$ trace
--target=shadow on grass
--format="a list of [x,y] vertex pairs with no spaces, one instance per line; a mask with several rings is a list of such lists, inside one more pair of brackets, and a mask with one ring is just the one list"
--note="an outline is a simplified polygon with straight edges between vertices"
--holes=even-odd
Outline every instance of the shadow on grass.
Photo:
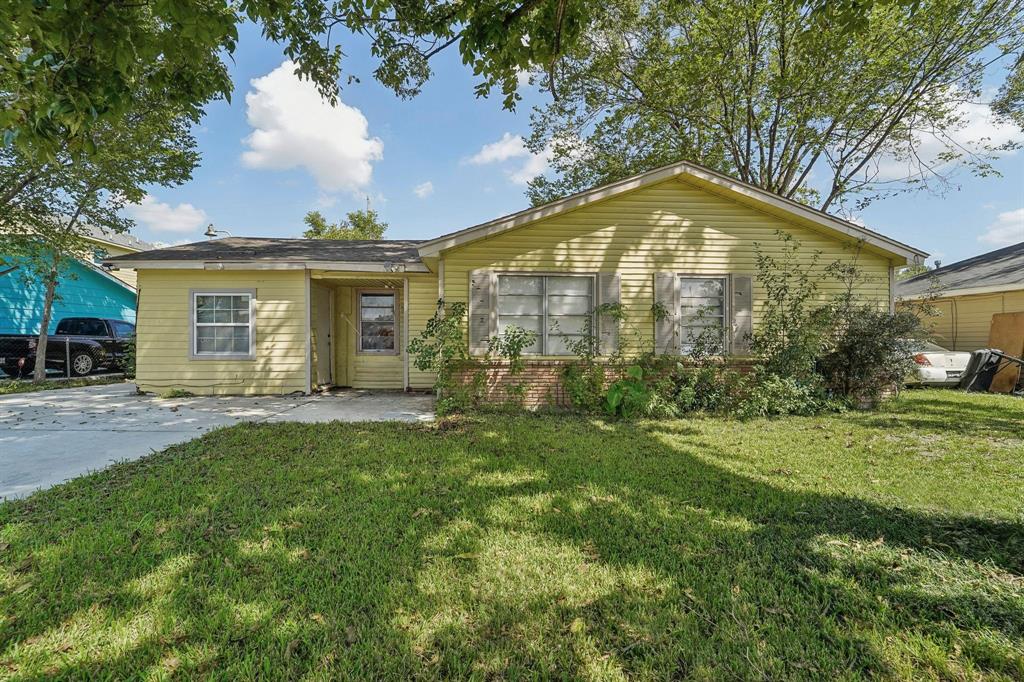
[[612,676],[716,678],[1024,674],[1024,526],[1019,522],[937,515],[881,506],[868,500],[774,487],[709,463],[725,453],[689,442],[687,427],[606,425],[573,420],[494,417],[440,432],[396,425],[243,425],[0,508],[0,636],[0,671],[14,679],[222,672],[231,677],[593,677]]
[[915,432],[926,432],[943,434],[956,433],[980,437],[1009,437],[1024,440],[1024,400],[1006,396],[982,394],[966,394],[958,390],[916,389],[910,395],[886,405],[883,413],[871,412],[857,415],[857,421],[866,426]]

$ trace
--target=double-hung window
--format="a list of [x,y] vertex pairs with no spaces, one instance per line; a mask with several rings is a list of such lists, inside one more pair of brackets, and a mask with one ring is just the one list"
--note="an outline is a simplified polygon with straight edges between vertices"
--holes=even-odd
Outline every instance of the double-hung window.
[[229,357],[250,358],[253,354],[253,293],[217,292],[193,292],[193,356],[198,358],[207,357]]
[[360,292],[359,299],[359,352],[391,354],[396,353],[395,292]]
[[571,343],[580,341],[588,332],[593,333],[592,324],[594,304],[594,277],[590,275],[511,275],[499,274],[498,279],[498,333],[502,335],[507,327],[516,326],[535,333],[535,339],[532,345],[524,349],[524,353],[539,355],[571,355]]
[[717,353],[725,353],[725,336],[727,313],[727,287],[728,279],[724,277],[708,277],[680,276],[679,287],[680,352],[686,354],[691,352],[700,345],[702,350]]

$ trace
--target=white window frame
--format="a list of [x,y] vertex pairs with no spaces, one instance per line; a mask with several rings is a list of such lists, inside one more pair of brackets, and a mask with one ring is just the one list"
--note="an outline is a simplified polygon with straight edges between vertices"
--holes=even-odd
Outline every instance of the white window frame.
[[591,280],[591,330],[596,338],[598,332],[594,310],[597,306],[597,274],[572,272],[501,271],[496,273],[494,284],[495,290],[493,295],[495,323],[500,328],[500,277],[507,276],[538,277],[542,278],[542,289],[541,293],[542,305],[542,319],[541,352],[524,352],[523,355],[533,357],[573,357],[572,352],[559,353],[548,353],[549,326],[548,321],[548,306],[547,281],[549,277],[574,277],[587,278]]
[[[383,355],[392,356],[399,355],[401,346],[400,339],[400,327],[398,316],[399,297],[397,289],[358,289],[356,299],[357,329],[357,353],[378,356]],[[362,330],[363,323],[362,314],[362,298],[364,294],[369,295],[391,295],[393,299],[393,315],[394,337],[395,341],[393,349],[363,349],[362,344],[363,335]]]
[[731,298],[732,288],[731,275],[727,273],[692,273],[686,272],[676,274],[677,300],[675,314],[677,321],[677,345],[676,352],[684,354],[684,344],[688,342],[684,335],[684,317],[682,313],[683,300],[682,291],[682,279],[715,279],[723,281],[722,332],[722,356],[731,353],[731,345],[732,311]]
[[[190,294],[190,337],[189,352],[191,360],[255,360],[256,313],[256,289],[191,289]],[[199,326],[218,326],[241,327],[242,323],[198,323],[196,302],[198,296],[247,296],[249,301],[248,331],[249,337],[248,353],[226,352],[198,352],[197,333]]]

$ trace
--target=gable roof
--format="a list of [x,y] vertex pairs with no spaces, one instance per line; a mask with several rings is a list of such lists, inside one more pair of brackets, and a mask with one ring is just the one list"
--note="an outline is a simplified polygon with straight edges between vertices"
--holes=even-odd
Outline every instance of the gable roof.
[[85,230],[85,238],[91,241],[108,244],[117,247],[136,252],[157,249],[156,245],[144,241],[128,233],[119,233],[105,230],[96,226],[88,225]]
[[418,240],[336,240],[328,239],[228,237],[174,246],[109,258],[104,262],[121,267],[204,267],[204,262],[273,266],[284,268],[290,265],[298,267],[315,267],[319,265],[385,271],[391,268],[415,271],[426,271],[417,252]]
[[1010,246],[967,259],[926,272],[898,283],[896,289],[896,295],[907,298],[920,297],[929,293],[934,283],[938,285],[940,296],[962,295],[1024,289],[1024,242]]
[[537,221],[571,211],[629,192],[674,178],[688,180],[710,191],[715,191],[740,202],[750,204],[768,212],[811,225],[835,235],[860,240],[904,263],[917,262],[928,256],[925,252],[866,228],[688,161],[682,161],[588,190],[539,206],[531,208],[419,243],[419,254],[423,257],[435,256],[448,249],[524,226]]

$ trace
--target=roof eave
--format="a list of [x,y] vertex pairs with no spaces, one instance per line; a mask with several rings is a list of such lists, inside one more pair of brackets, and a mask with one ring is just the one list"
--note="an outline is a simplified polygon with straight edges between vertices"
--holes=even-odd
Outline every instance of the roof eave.
[[423,263],[392,263],[349,261],[311,261],[307,260],[291,261],[182,259],[177,260],[135,259],[110,259],[103,264],[118,268],[137,269],[212,270],[340,270],[356,272],[382,272],[389,273],[412,272],[430,272]]
[[109,240],[89,235],[83,237],[86,241],[90,241],[101,245],[124,250],[134,253],[138,253],[146,250],[137,247],[119,243]]
[[1024,290],[1024,282],[1017,282],[1008,284],[970,287],[964,287],[945,290],[939,289],[937,293],[925,292],[903,295],[896,292],[897,298],[901,300],[921,300],[933,297],[940,299],[963,296],[991,294],[1013,291]]

